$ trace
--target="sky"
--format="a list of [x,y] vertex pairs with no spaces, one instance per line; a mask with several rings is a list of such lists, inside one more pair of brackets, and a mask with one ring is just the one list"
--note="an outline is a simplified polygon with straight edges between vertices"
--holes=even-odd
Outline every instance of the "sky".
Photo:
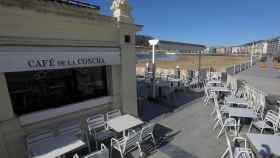
[[[203,44],[209,46],[231,46],[243,44],[247,42],[280,36],[280,0],[128,0],[134,9],[132,14],[137,24],[144,25],[143,31],[139,32],[139,34],[148,35],[163,40],[168,40],[192,43]],[[82,0],[101,6],[101,14],[112,15],[110,8],[112,0]]]

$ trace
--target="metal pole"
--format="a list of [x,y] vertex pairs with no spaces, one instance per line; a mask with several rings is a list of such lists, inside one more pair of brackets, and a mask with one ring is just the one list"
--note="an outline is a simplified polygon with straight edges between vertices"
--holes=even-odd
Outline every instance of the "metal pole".
[[153,74],[152,78],[153,76],[152,81],[152,86],[153,84],[152,91],[152,95],[154,99],[156,97],[155,84],[155,75],[156,71],[155,62],[155,45],[152,45],[152,72],[153,72],[152,76]]
[[153,45],[152,48],[152,62],[154,65],[155,61],[155,45]]
[[200,82],[200,76],[201,62],[201,50],[199,53],[199,57],[198,70],[198,82]]

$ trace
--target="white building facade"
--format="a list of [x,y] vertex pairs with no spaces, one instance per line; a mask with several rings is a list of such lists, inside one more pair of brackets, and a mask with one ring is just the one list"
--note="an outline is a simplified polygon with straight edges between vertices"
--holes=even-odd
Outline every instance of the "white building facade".
[[[27,149],[25,143],[25,139],[28,135],[45,130],[51,130],[56,131],[61,125],[73,122],[79,122],[86,128],[85,118],[114,109],[120,109],[122,112],[137,116],[137,102],[135,68],[135,35],[142,27],[133,23],[133,19],[129,16],[121,14],[117,14],[113,17],[99,15],[99,7],[73,4],[68,1],[50,1],[31,0],[27,1],[7,0],[1,0],[0,5],[0,99],[0,155],[4,158],[27,158]],[[116,2],[113,8],[114,13],[119,12],[122,6]]]

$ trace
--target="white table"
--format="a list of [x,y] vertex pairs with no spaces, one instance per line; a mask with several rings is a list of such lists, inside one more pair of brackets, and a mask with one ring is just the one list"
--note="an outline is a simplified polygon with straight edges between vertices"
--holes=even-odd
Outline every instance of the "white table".
[[255,134],[249,133],[246,135],[248,139],[258,152],[259,152],[263,149],[262,144],[269,146],[270,149],[272,154],[277,155],[275,156],[280,156],[280,136],[265,134]]
[[107,124],[109,127],[110,128],[119,133],[122,132],[123,132],[123,136],[125,136],[125,131],[132,128],[140,125],[144,122],[139,119],[135,117],[128,114],[126,114],[121,116],[120,116],[112,119],[108,121],[107,120]]
[[252,109],[244,108],[230,107],[226,107],[222,109],[224,110],[222,111],[226,111],[229,115],[231,117],[238,117],[238,127],[240,127],[240,118],[247,118],[256,119],[257,117],[257,113]]
[[245,105],[249,106],[249,102],[243,98],[230,97],[226,97],[225,100],[226,103],[230,104]]
[[231,90],[230,89],[226,87],[222,87],[218,86],[219,87],[211,87],[211,90],[215,92],[231,92]]
[[221,80],[211,80],[206,83],[208,84],[221,84],[222,83]]
[[34,158],[53,158],[61,156],[69,152],[79,148],[87,144],[81,139],[77,136],[73,135],[64,135],[62,136],[57,136],[43,142],[40,142],[32,144],[31,148],[31,152]]

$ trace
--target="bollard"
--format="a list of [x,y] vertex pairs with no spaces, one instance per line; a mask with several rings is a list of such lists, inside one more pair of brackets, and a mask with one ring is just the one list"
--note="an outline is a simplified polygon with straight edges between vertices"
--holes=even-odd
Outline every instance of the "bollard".
[[175,73],[175,77],[178,79],[180,79],[181,75],[180,77],[180,68],[178,64],[176,67]]

